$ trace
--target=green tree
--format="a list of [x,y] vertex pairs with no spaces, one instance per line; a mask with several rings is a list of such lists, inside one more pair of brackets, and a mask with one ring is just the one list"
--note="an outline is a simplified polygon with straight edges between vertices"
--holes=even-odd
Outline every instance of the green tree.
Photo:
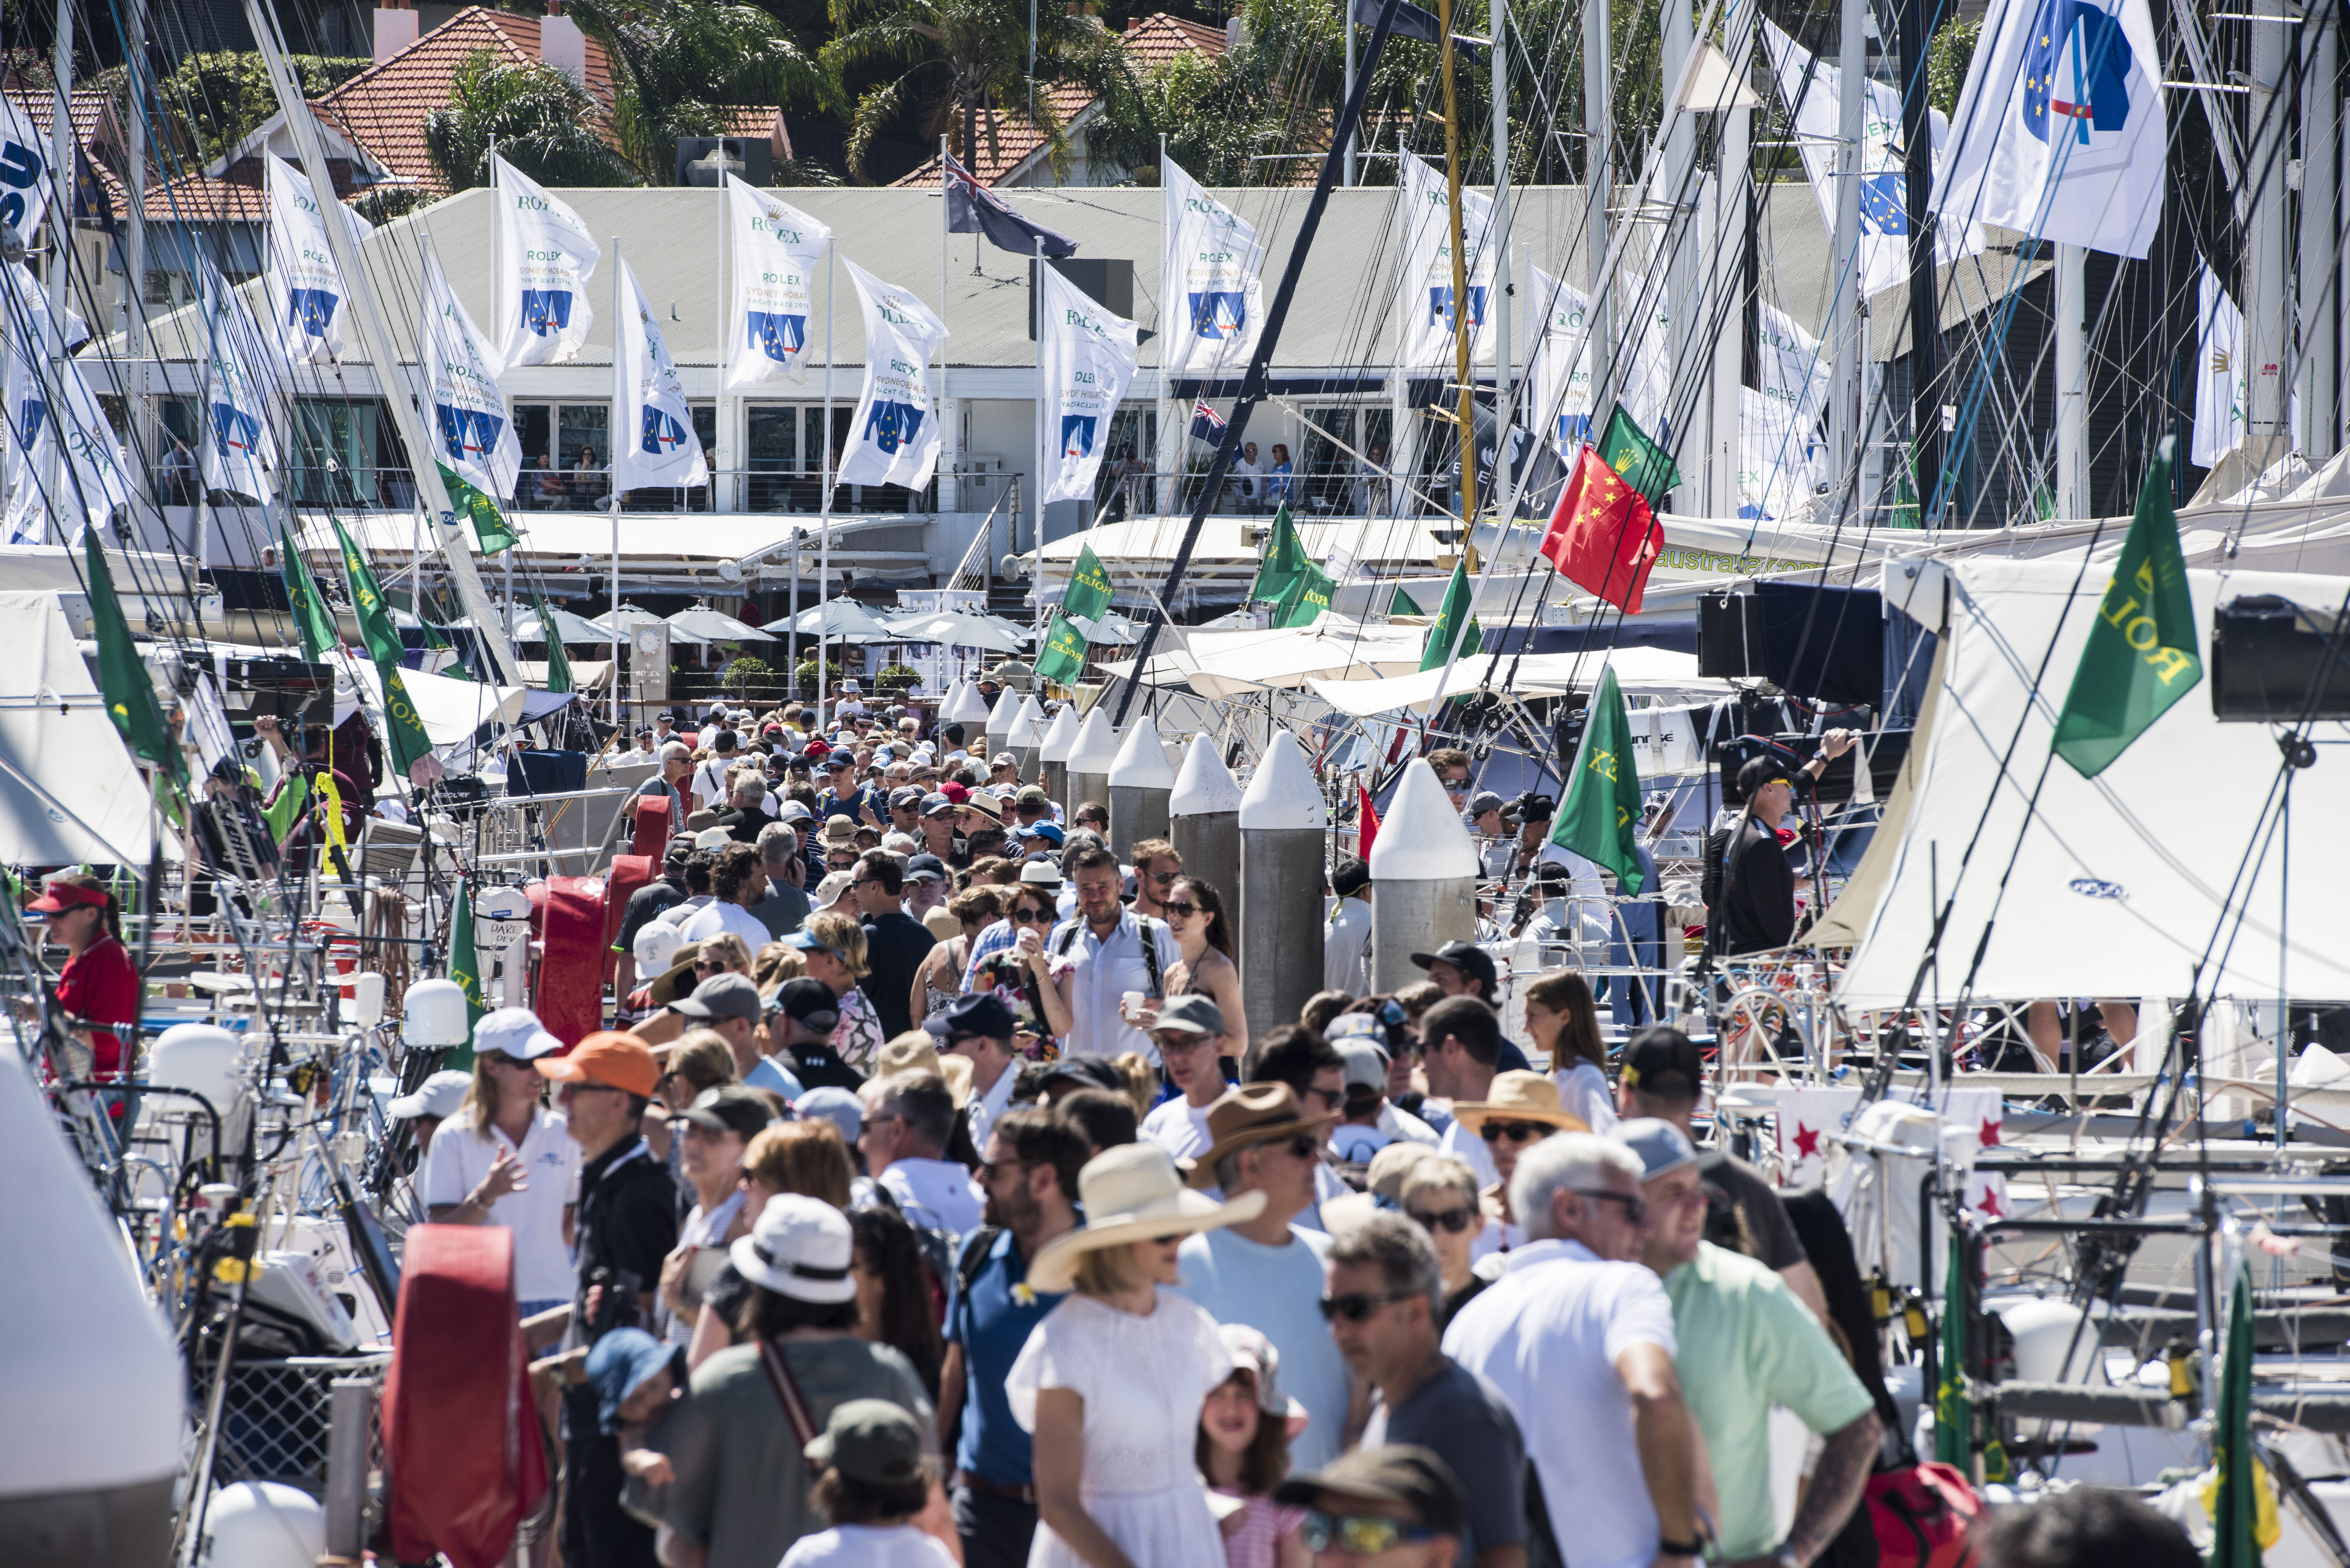
[[612,119],[619,154],[646,184],[671,184],[677,140],[727,133],[730,109],[744,105],[779,105],[794,99],[831,104],[837,97],[825,70],[787,36],[774,16],[754,5],[712,0],[575,0],[567,12],[588,33],[606,45],[615,71],[616,100]]
[[[278,106],[259,53],[212,52],[187,56],[176,69],[157,83],[158,100],[165,112],[176,116],[192,132],[203,161],[219,159],[239,140],[277,113]],[[314,99],[347,82],[374,65],[369,58],[291,56],[286,62],[305,98]]]
[[1929,102],[1946,115],[1953,115],[1981,34],[1981,20],[1952,19],[1933,35],[1929,47],[1927,69]]
[[426,114],[422,133],[429,157],[452,192],[487,184],[491,143],[511,165],[548,186],[629,185],[639,182],[610,140],[610,120],[596,99],[563,72],[537,62],[515,62],[485,49],[468,56],[452,74],[450,101]]

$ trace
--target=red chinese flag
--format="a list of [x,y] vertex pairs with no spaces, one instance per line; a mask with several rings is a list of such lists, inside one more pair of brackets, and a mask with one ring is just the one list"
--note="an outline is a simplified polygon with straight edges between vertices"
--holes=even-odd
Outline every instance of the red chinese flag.
[[1381,824],[1370,794],[1358,780],[1358,856],[1367,864]]
[[1569,581],[1632,615],[1639,612],[1647,578],[1664,545],[1663,532],[1646,500],[1586,443],[1562,493],[1539,550]]

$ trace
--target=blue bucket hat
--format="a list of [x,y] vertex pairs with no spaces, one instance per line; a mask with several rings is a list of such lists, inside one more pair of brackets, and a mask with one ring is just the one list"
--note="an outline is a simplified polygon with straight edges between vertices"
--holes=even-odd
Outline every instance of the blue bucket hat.
[[671,1366],[676,1352],[641,1329],[623,1327],[608,1331],[589,1352],[585,1369],[588,1380],[598,1395],[600,1428],[607,1433],[612,1432],[619,1406],[650,1378]]

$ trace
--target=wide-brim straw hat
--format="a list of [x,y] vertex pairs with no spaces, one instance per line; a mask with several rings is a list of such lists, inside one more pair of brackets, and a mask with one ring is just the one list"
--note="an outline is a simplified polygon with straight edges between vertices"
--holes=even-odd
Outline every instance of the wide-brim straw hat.
[[1486,1100],[1456,1102],[1452,1107],[1452,1117],[1474,1132],[1489,1121],[1541,1122],[1565,1130],[1588,1132],[1589,1123],[1561,1107],[1557,1087],[1548,1076],[1533,1071],[1516,1070],[1498,1074],[1492,1082]]
[[1286,1083],[1253,1083],[1229,1091],[1210,1107],[1205,1119],[1211,1147],[1195,1158],[1190,1168],[1189,1184],[1201,1189],[1217,1186],[1215,1168],[1220,1162],[1240,1149],[1304,1133],[1317,1135],[1338,1118],[1336,1111],[1310,1117],[1303,1114],[1295,1092]]
[[1170,1155],[1157,1144],[1144,1142],[1110,1147],[1088,1162],[1080,1172],[1079,1188],[1087,1223],[1049,1241],[1030,1262],[1025,1281],[1034,1292],[1056,1293],[1070,1289],[1084,1254],[1167,1235],[1194,1233],[1253,1220],[1264,1210],[1267,1195],[1255,1190],[1222,1203],[1186,1188]]

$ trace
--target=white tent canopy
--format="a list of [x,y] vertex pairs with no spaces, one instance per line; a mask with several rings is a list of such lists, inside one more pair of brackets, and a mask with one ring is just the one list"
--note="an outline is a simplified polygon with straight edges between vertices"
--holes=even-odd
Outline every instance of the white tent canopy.
[[110,720],[55,592],[0,592],[0,623],[9,626],[16,656],[0,663],[0,860],[17,865],[118,863],[144,870],[152,849],[153,809],[146,784]]
[[801,613],[795,619],[788,617],[766,624],[765,630],[776,634],[795,628],[801,638],[810,639],[821,636],[837,640],[875,644],[902,639],[889,626],[855,600],[836,597]]
[[941,611],[883,618],[880,623],[903,641],[1012,653],[1019,651],[1027,639],[1025,630],[1013,631],[993,618],[956,611]]
[[[1627,696],[1653,696],[1670,701],[1704,701],[1730,695],[1730,682],[1698,675],[1696,656],[1652,648],[1633,648],[1603,652],[1501,655],[1494,680],[1519,697],[1549,697],[1594,687],[1604,666],[1613,664],[1619,685]],[[1423,712],[1437,695],[1440,669],[1390,677],[1347,680],[1309,680],[1308,687],[1335,710],[1357,718],[1407,709]],[[1442,691],[1447,698],[1474,692],[1494,661],[1489,654],[1458,658]]]
[[[1937,898],[1957,899],[1924,999],[1951,1001],[1986,928],[1990,934],[1973,993],[2006,1000],[2065,995],[2185,997],[2208,949],[2202,994],[2247,998],[2350,996],[2350,916],[2330,875],[2350,857],[2350,775],[2329,743],[2350,740],[2350,724],[2317,724],[2321,762],[2295,775],[2292,792],[2290,905],[2279,909],[2286,857],[2270,805],[2281,763],[2271,725],[2217,722],[2207,689],[2176,703],[2094,781],[2048,759],[2055,722],[2109,575],[2067,564],[1976,560],[1887,564],[1885,598],[1942,633],[1930,706],[1879,831],[1819,940],[1856,941],[1839,997],[1857,1008],[1900,1004],[1927,950]],[[2298,575],[2190,570],[2197,626],[2209,628],[2218,602],[2268,593],[2329,609],[2343,603],[2350,579]]]
[[[611,630],[559,607],[550,605],[549,610],[558,639],[567,644],[609,644],[613,635]],[[545,640],[536,608],[525,608],[516,619],[515,639],[520,642],[536,642]]]

